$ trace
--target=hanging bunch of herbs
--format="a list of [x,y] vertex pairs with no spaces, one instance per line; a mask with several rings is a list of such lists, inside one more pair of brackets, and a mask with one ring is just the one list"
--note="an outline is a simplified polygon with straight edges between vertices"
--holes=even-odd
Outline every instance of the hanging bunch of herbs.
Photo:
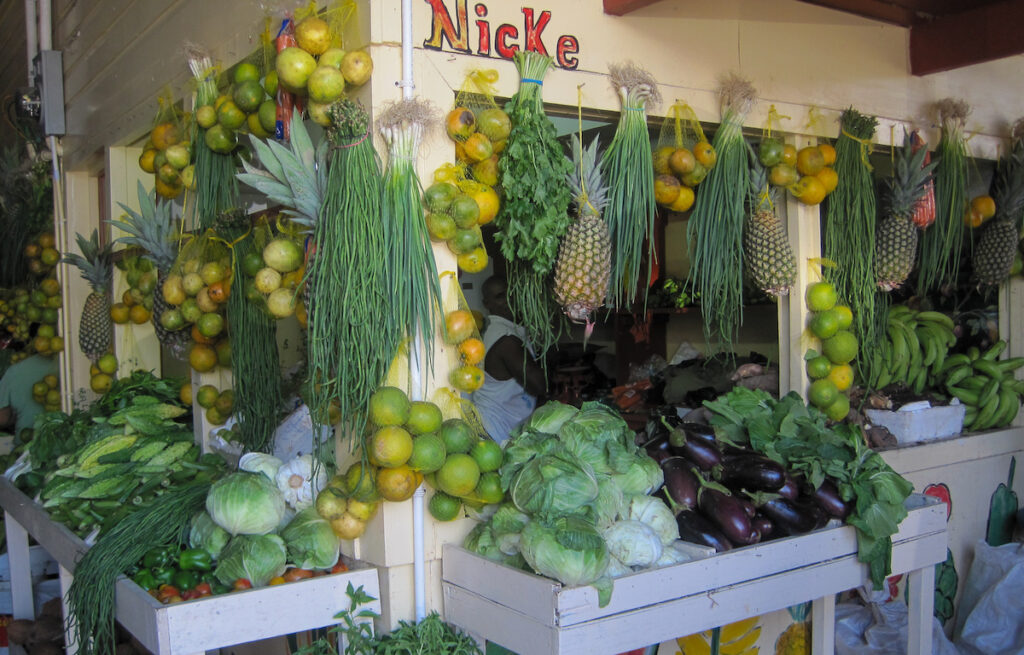
[[397,349],[398,341],[391,304],[386,233],[381,224],[381,202],[384,192],[380,163],[370,137],[370,120],[367,112],[351,100],[343,99],[329,109],[332,123],[327,132],[330,143],[322,209],[315,224],[312,251],[307,267],[306,282],[309,297],[307,339],[309,378],[307,401],[314,421],[324,426],[332,399],[339,404],[343,419],[354,434],[361,434],[370,395],[383,378]]
[[556,305],[547,281],[557,257],[559,243],[570,222],[567,211],[571,194],[565,180],[573,169],[557,139],[555,127],[544,113],[541,92],[544,77],[552,64],[552,58],[535,52],[517,52],[514,59],[520,78],[520,88],[505,107],[513,126],[499,160],[500,178],[505,197],[495,222],[497,229],[495,237],[508,264],[508,303],[516,320],[525,327],[530,343],[540,358],[557,339],[557,333],[553,326]]
[[[202,231],[211,228],[219,215],[236,207],[238,202],[238,185],[235,177],[236,167],[233,153],[214,153],[207,144],[204,130],[194,126],[191,141],[195,161],[194,176],[196,183],[196,192],[193,207],[193,226]],[[214,105],[218,95],[216,83],[216,68],[207,54],[197,46],[190,44],[186,47],[186,54],[196,87],[196,106]]]
[[421,199],[421,185],[415,170],[415,163],[421,141],[434,112],[427,102],[416,100],[406,100],[386,108],[378,118],[379,129],[389,149],[389,160],[384,174],[381,219],[385,233],[390,314],[398,339],[421,343],[421,347],[411,349],[410,366],[422,352],[426,361],[416,362],[419,366],[431,364],[434,318],[440,315],[440,286],[429,235],[426,229],[425,214]]
[[747,163],[747,148],[742,132],[743,123],[755,100],[756,91],[750,82],[733,74],[723,80],[720,87],[722,122],[714,136],[712,145],[717,154],[717,163],[708,173],[701,185],[689,222],[687,233],[689,243],[693,292],[701,297],[704,335],[708,345],[716,338],[719,346],[729,352],[742,319],[743,287],[743,231],[746,218],[745,202],[749,185],[749,169]]
[[[239,440],[247,452],[254,451],[268,452],[279,418],[278,414],[282,404],[280,359],[277,348],[276,321],[256,306],[239,287],[229,294],[227,302],[227,321],[232,340],[231,362],[235,397],[235,415],[241,430]],[[233,280],[244,280],[243,262],[248,253],[259,252],[255,245],[250,219],[241,211],[223,213],[217,222],[217,230],[231,246]]]
[[965,231],[962,219],[968,204],[968,167],[969,153],[964,132],[966,118],[971,111],[966,101],[947,98],[935,104],[941,131],[941,137],[935,153],[938,159],[935,171],[936,217],[934,225],[922,235],[919,259],[919,269],[917,291],[918,295],[926,295],[944,286],[957,284]]
[[[608,202],[603,215],[609,227],[613,249],[610,300],[617,309],[632,309],[638,289],[642,289],[645,306],[651,269],[655,255],[653,233],[655,212],[653,160],[645,112],[649,104],[653,109],[661,100],[656,81],[650,73],[633,63],[610,64],[610,82],[622,102],[619,122],[614,136],[600,163],[608,186]],[[641,262],[646,262],[646,271],[641,275]]]
[[861,349],[858,365],[862,381],[873,379],[870,369],[875,351],[883,340],[876,338],[880,325],[887,315],[884,296],[877,291],[874,263],[877,202],[871,166],[868,159],[877,119],[850,108],[841,113],[840,134],[835,144],[836,156],[834,167],[838,177],[838,185],[829,197],[825,215],[824,256],[835,263],[834,267],[826,268],[823,273],[836,289],[837,295],[849,305],[854,316],[852,327]]

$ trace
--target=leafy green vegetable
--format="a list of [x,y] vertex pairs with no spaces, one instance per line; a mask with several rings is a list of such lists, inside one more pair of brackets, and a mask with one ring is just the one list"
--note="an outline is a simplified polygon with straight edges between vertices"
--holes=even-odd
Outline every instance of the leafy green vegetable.
[[858,530],[858,560],[869,564],[873,584],[878,590],[891,569],[891,537],[907,514],[904,503],[914,486],[897,473],[875,452],[867,446],[858,428],[842,423],[829,427],[823,414],[812,407],[808,407],[795,391],[776,401],[764,391],[736,387],[726,395],[704,404],[714,413],[711,421],[720,440],[740,444],[745,444],[779,462],[790,470],[803,474],[816,489],[826,477],[833,478],[843,500],[856,500],[855,508],[846,521]]
[[576,517],[561,517],[551,522],[532,520],[523,530],[521,538],[521,552],[528,563],[538,573],[558,580],[564,584],[573,586],[590,584],[602,577],[608,564],[608,550],[603,538],[589,522]]
[[301,569],[323,569],[332,567],[338,560],[340,545],[339,539],[331,527],[330,523],[321,517],[314,506],[300,510],[279,534],[286,543],[289,562]]
[[598,494],[598,484],[592,468],[561,445],[548,453],[535,458],[526,464],[517,476],[509,490],[513,503],[521,510],[529,514],[555,517],[575,513],[594,500]]
[[210,553],[214,558],[218,557],[230,538],[229,533],[215,523],[206,511],[202,511],[193,518],[191,523],[188,541],[190,547],[203,549]]
[[206,501],[206,509],[213,521],[232,535],[245,534],[266,534],[276,529],[284,516],[286,508],[285,500],[278,488],[261,473],[237,472],[219,480],[212,486]]
[[286,569],[287,553],[285,543],[281,537],[275,534],[262,535],[236,535],[230,540],[221,553],[214,575],[223,584],[230,585],[239,579],[248,579],[254,587],[265,586],[273,577],[281,575]]

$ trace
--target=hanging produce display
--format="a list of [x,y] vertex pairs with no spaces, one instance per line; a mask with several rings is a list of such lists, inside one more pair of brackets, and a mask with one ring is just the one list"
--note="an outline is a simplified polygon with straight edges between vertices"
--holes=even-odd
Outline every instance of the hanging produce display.
[[[611,86],[621,101],[620,118],[613,138],[601,159],[602,175],[606,181],[608,201],[603,213],[613,243],[610,300],[615,309],[631,310],[639,292],[645,305],[655,254],[654,250],[655,184],[646,113],[648,103],[653,107],[660,103],[661,98],[656,80],[647,71],[632,63],[609,65]],[[641,266],[645,261],[647,270],[641,272]]]
[[689,210],[695,201],[695,188],[705,179],[707,172],[717,162],[717,156],[713,147],[707,140],[696,114],[688,104],[676,101],[669,110],[659,132],[658,145],[653,154],[655,200],[659,205],[673,212],[681,213]]
[[594,325],[594,313],[605,304],[609,294],[612,258],[612,250],[610,228],[601,215],[608,203],[608,190],[598,154],[600,140],[596,136],[588,147],[583,147],[581,137],[573,139],[572,154],[573,172],[566,178],[572,193],[576,216],[563,237],[555,267],[554,280],[554,294],[563,311],[572,321],[585,323],[584,345],[592,332]]
[[796,260],[784,226],[774,210],[778,195],[773,194],[768,184],[768,177],[765,169],[750,149],[750,189],[748,201],[749,211],[743,235],[743,258],[749,275],[759,289],[775,299],[788,295],[796,277]]
[[1019,247],[1021,223],[1024,216],[1024,119],[1019,119],[1014,125],[1011,135],[1011,146],[1009,152],[999,159],[991,187],[990,195],[995,205],[994,217],[986,223],[975,241],[972,256],[972,265],[976,279],[982,286],[996,286],[1007,280]]
[[714,137],[712,145],[717,154],[717,164],[710,171],[702,184],[687,227],[691,266],[691,283],[695,294],[701,298],[704,336],[709,348],[715,343],[729,350],[742,320],[743,254],[743,231],[747,216],[745,204],[749,186],[748,149],[742,133],[743,123],[755,100],[756,92],[749,82],[735,75],[723,79],[719,90],[722,110],[722,122]]
[[146,257],[123,252],[114,264],[118,270],[124,273],[124,280],[128,287],[123,293],[120,300],[113,303],[110,308],[110,318],[116,324],[145,324],[151,321],[155,293],[158,283],[158,273],[152,261]]
[[[0,158],[0,214],[0,234],[6,235],[0,246],[0,289],[11,289],[22,287],[54,266],[60,258],[54,247],[52,234],[53,222],[53,190],[48,151],[41,148],[32,150],[33,156],[18,157],[18,153],[28,150],[19,138],[20,148],[8,147]],[[45,235],[44,246],[40,244],[41,235]]]
[[559,242],[570,222],[567,211],[571,195],[564,179],[571,171],[571,164],[564,156],[554,126],[544,113],[541,92],[544,77],[552,64],[552,58],[534,52],[517,52],[514,61],[520,77],[520,87],[506,107],[512,126],[499,160],[500,181],[504,194],[504,201],[495,220],[495,237],[507,262],[508,294],[509,305],[517,322],[525,327],[531,347],[542,361],[546,352],[557,340],[559,330],[553,327],[553,301],[548,279],[557,255]]
[[171,276],[171,271],[178,253],[180,223],[174,216],[172,203],[163,199],[156,199],[155,193],[147,193],[142,183],[137,182],[138,212],[122,203],[117,203],[127,213],[119,220],[112,220],[110,224],[128,234],[117,239],[115,243],[142,248],[145,258],[153,263],[157,272],[157,284],[153,291],[153,300],[151,318],[158,340],[176,358],[185,359],[189,337],[188,331],[183,329],[184,322],[176,327],[176,319],[168,312],[173,306],[182,304],[185,299],[183,280],[180,276]]
[[876,198],[869,157],[877,119],[862,114],[850,107],[840,116],[840,135],[837,139],[835,169],[838,176],[838,184],[827,206],[823,230],[824,256],[837,265],[823,270],[826,278],[834,287],[839,298],[849,306],[853,315],[852,331],[862,350],[862,356],[858,363],[858,372],[862,380],[878,375],[866,368],[872,365],[879,342],[878,336],[885,331],[879,313],[885,311],[885,299],[877,290],[874,264],[876,221]]
[[139,166],[143,171],[154,175],[154,186],[156,194],[166,199],[174,199],[181,195],[184,189],[195,189],[195,171],[192,162],[192,146],[189,137],[192,127],[187,120],[188,116],[177,112],[172,98],[161,97],[159,101],[161,107],[139,160]]
[[850,401],[847,393],[853,383],[853,369],[851,364],[856,359],[859,345],[855,336],[849,329],[852,323],[852,313],[849,307],[838,304],[838,297],[833,286],[828,281],[819,281],[808,286],[805,295],[805,303],[809,313],[808,328],[812,335],[820,340],[821,352],[813,348],[807,350],[804,356],[808,377],[812,380],[807,391],[807,397],[810,403],[822,411],[831,421],[840,421],[846,418],[850,409]]
[[917,259],[918,231],[934,220],[934,193],[932,173],[937,163],[926,163],[929,152],[923,143],[915,147],[914,134],[906,132],[902,147],[894,152],[894,173],[886,182],[885,215],[879,222],[875,238],[875,272],[877,285],[883,291],[891,291],[901,286],[909,276]]
[[94,229],[89,240],[77,233],[76,238],[81,254],[70,253],[64,256],[64,261],[77,267],[80,271],[82,276],[90,285],[91,291],[86,298],[82,311],[79,328],[79,345],[83,353],[94,363],[110,348],[112,322],[110,316],[110,302],[107,294],[112,282],[112,244],[100,245],[98,231]]
[[922,296],[957,283],[965,232],[962,218],[968,210],[967,193],[969,152],[964,132],[965,122],[971,108],[965,101],[948,98],[935,104],[942,135],[935,151],[937,163],[934,173],[935,202],[936,212],[934,225],[922,234],[918,266],[917,293]]

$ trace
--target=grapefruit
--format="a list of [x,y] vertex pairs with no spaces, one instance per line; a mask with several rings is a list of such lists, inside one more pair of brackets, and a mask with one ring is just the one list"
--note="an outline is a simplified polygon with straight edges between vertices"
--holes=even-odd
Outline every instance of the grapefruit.
[[414,435],[421,435],[435,432],[441,427],[443,419],[440,409],[434,403],[426,401],[414,401],[410,403],[409,416],[405,424],[408,431]]
[[447,454],[443,440],[437,434],[424,434],[413,438],[413,444],[412,453],[407,463],[412,468],[423,473],[431,473],[439,469],[445,461]]
[[283,85],[288,90],[294,93],[304,94],[307,81],[317,66],[315,58],[308,52],[299,47],[288,47],[278,53],[275,64],[279,84]]
[[378,427],[403,425],[408,421],[410,413],[410,403],[408,397],[401,389],[394,387],[379,387],[371,396],[369,403],[368,419]]
[[469,453],[476,442],[477,438],[471,426],[465,420],[458,418],[452,418],[443,422],[438,432],[438,436],[442,439],[447,453]]
[[474,491],[481,475],[479,467],[473,458],[463,453],[455,453],[449,455],[440,469],[436,473],[436,481],[441,490],[450,495],[458,497],[467,495]]

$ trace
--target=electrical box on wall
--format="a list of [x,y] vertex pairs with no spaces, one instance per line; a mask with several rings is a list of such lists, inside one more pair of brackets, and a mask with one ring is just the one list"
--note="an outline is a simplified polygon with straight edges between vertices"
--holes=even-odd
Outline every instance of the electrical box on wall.
[[41,108],[40,121],[44,134],[48,136],[65,134],[65,113],[63,85],[62,52],[53,50],[44,50],[39,52],[34,61],[35,85],[38,91]]

